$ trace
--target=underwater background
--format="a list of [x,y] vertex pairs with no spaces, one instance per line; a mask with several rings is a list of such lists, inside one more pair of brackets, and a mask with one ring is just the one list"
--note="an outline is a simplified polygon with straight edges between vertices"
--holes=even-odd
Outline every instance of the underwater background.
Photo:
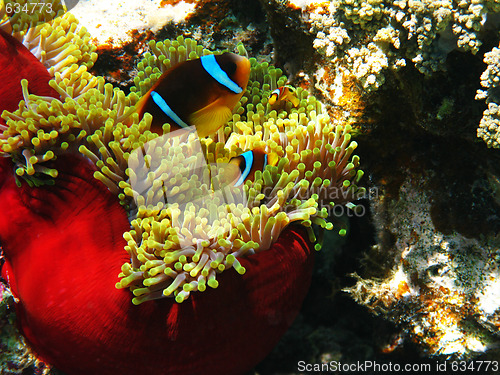
[[[106,129],[106,122],[118,123],[159,78],[158,66],[165,45],[172,43],[172,56],[178,56],[178,46],[236,53],[251,58],[252,72],[240,103],[230,110],[247,125],[237,125],[239,118],[231,117],[231,130],[212,139],[245,150],[245,137],[253,140],[273,110],[299,123],[306,116],[331,134],[331,144],[339,139],[336,181],[347,195],[333,198],[336,204],[315,217],[302,202],[296,204],[293,219],[312,229],[306,237],[318,242],[309,289],[304,285],[304,299],[297,297],[300,311],[272,351],[245,374],[338,373],[339,369],[319,367],[323,364],[375,363],[401,367],[413,363],[420,372],[452,373],[457,365],[478,373],[498,373],[500,312],[499,230],[500,226],[500,127],[500,3],[496,1],[267,0],[231,1],[188,0],[160,1],[85,1],[66,3],[65,19],[23,20],[10,5],[24,2],[0,1],[0,28],[23,43],[57,81],[56,92],[78,102],[79,94],[87,106],[106,107],[91,89],[98,88],[116,112],[85,117],[90,129]],[[20,125],[39,120],[18,105],[33,100],[34,108],[44,108],[39,99],[26,97],[27,87],[15,106],[7,105],[12,87],[22,88],[20,81],[0,89],[2,156],[14,160],[18,176],[47,172],[43,164],[52,158],[47,150],[72,148],[70,143],[89,134],[68,136],[61,129],[58,142],[27,157],[16,136],[24,137]],[[65,374],[39,358],[17,329],[15,300],[5,273],[0,284],[0,374]],[[104,177],[95,177],[110,189],[123,189],[118,198],[123,205],[132,204],[132,195],[124,192],[130,182],[115,153],[118,169],[114,170],[94,137],[84,148],[76,148],[83,156],[106,161],[96,166]],[[299,105],[284,97],[278,109],[266,106],[273,89],[288,85],[300,101]],[[61,22],[53,42],[65,37],[59,31],[73,35],[45,55],[50,38],[41,28]],[[207,143],[208,151],[228,161],[240,152],[219,150]],[[181,94],[204,91],[204,82],[190,82]],[[5,49],[0,51],[0,66],[12,74]],[[139,279],[123,283],[119,292],[133,291]],[[146,120],[133,117],[133,126],[150,131]],[[371,368],[351,371],[344,368],[341,373],[383,373]],[[76,63],[66,78],[57,73]],[[13,228],[0,229],[0,247],[2,240]],[[106,166],[121,176],[107,178]],[[186,288],[187,293],[186,300],[199,291]],[[48,99],[50,116],[58,116]],[[230,132],[241,133],[237,141],[229,136]],[[140,242],[133,232],[126,240]],[[272,156],[273,146],[268,141],[266,151]],[[4,199],[0,210],[11,211]],[[102,130],[100,140],[112,138]],[[307,178],[301,176],[295,184],[299,186]],[[133,274],[123,270],[122,280]],[[73,38],[78,47],[68,46]],[[41,42],[32,35],[42,34]]]

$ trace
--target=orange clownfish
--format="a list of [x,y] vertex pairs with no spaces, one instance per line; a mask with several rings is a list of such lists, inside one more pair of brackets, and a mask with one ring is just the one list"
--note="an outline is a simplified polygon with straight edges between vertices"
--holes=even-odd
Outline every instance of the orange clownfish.
[[136,107],[141,118],[146,111],[153,116],[151,127],[152,131],[163,134],[162,125],[168,122],[173,130],[195,125],[200,138],[214,133],[229,120],[232,114],[232,110],[244,93],[249,79],[250,71],[250,63],[247,58],[231,53],[225,53],[220,55],[206,55],[200,58],[183,62],[166,71],[149,91],[141,99]]
[[287,100],[291,102],[295,108],[299,105],[299,100],[290,86],[283,86],[276,89],[270,94],[268,102],[270,105],[274,105],[276,103],[283,100]]
[[264,151],[258,150],[252,150],[244,152],[240,155],[233,158],[228,162],[238,167],[239,172],[237,177],[232,181],[235,181],[233,186],[237,187],[243,184],[247,179],[254,180],[255,172],[259,170],[263,171],[268,163],[268,155]]

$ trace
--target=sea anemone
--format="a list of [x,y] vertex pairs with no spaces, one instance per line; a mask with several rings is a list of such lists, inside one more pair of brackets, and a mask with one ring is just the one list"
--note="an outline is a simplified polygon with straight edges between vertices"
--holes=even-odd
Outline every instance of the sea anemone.
[[[23,98],[23,94],[19,83],[23,79],[29,79],[30,83],[29,89],[36,95],[48,96],[49,95],[56,96],[57,94],[54,90],[49,87],[48,83],[51,77],[42,64],[19,42],[13,37],[0,29],[0,49],[2,53],[0,56],[0,64],[3,68],[0,72],[0,80],[4,82],[0,89],[0,96],[2,99],[2,108],[13,111],[17,108],[19,103]],[[5,130],[5,123],[0,117],[0,130]],[[11,78],[16,76],[16,80]]]
[[[36,52],[53,78],[49,84],[60,97],[32,95],[29,80],[21,81],[23,97],[17,109],[2,112],[7,126],[0,138],[0,200],[5,207],[0,216],[0,235],[10,285],[19,302],[17,306],[21,329],[37,353],[66,372],[105,374],[147,372],[237,374],[248,370],[270,351],[294,318],[307,291],[313,259],[309,239],[316,240],[312,227],[333,230],[327,211],[333,204],[347,204],[364,191],[356,186],[362,176],[358,157],[352,154],[357,145],[350,137],[350,127],[333,123],[323,111],[321,104],[304,90],[296,89],[300,102],[296,109],[288,102],[272,108],[266,101],[270,92],[287,81],[280,70],[251,58],[251,80],[230,121],[212,136],[199,140],[185,134],[185,139],[171,137],[168,124],[163,126],[164,137],[150,131],[151,115],[139,118],[133,107],[160,76],[161,72],[183,61],[210,53],[191,39],[179,38],[175,41],[151,42],[129,96],[86,71],[96,58],[84,41],[87,37],[67,13],[50,25],[25,31],[31,41],[40,35]],[[242,152],[259,148],[276,160],[221,201],[216,195],[214,170]],[[194,178],[188,174],[196,160],[207,160],[210,179]],[[58,42],[46,43],[59,30],[78,37],[74,40],[58,35]],[[142,164],[148,153],[161,156],[156,164]],[[166,188],[176,199],[175,205],[160,199]],[[44,49],[52,46],[51,64]],[[215,198],[201,203],[207,195]],[[247,53],[240,44],[239,53]],[[211,343],[201,347],[199,341]]]
[[55,184],[32,188],[23,182],[21,188],[17,187],[12,171],[12,164],[8,158],[0,158],[0,199],[3,208],[0,217],[0,234],[7,261],[5,265],[9,283],[14,295],[19,301],[16,307],[20,327],[31,346],[42,359],[69,374],[125,374],[161,372],[171,374],[241,374],[259,362],[272,348],[293,320],[307,291],[312,268],[311,247],[300,228],[291,228],[284,233],[270,251],[240,260],[248,270],[243,276],[227,272],[220,276],[220,287],[210,292],[193,294],[188,301],[178,305],[172,298],[153,301],[136,306],[132,305],[128,290],[116,290],[117,271],[128,258],[122,234],[130,228],[126,213],[105,185],[91,181],[95,168],[85,158],[69,155],[54,162],[59,174]]

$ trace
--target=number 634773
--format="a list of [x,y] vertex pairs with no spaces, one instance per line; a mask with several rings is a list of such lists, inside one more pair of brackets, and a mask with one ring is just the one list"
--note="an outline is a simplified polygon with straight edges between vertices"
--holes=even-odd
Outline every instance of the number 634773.
[[13,14],[24,13],[28,14],[39,13],[52,13],[52,3],[48,2],[47,3],[41,2],[28,2],[23,5],[16,3],[9,3],[5,4],[5,10],[7,14]]

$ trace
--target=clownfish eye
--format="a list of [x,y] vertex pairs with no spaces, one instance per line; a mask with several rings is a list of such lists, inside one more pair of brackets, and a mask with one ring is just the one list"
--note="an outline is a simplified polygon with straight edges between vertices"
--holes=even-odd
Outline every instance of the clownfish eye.
[[236,71],[237,70],[237,66],[236,63],[232,62],[228,62],[228,63],[224,65],[223,69],[229,76],[233,75]]
[[231,54],[227,53],[224,54],[220,56],[222,61],[218,62],[223,71],[225,71],[228,76],[232,75],[236,72],[237,68],[237,64],[230,58],[232,58]]

